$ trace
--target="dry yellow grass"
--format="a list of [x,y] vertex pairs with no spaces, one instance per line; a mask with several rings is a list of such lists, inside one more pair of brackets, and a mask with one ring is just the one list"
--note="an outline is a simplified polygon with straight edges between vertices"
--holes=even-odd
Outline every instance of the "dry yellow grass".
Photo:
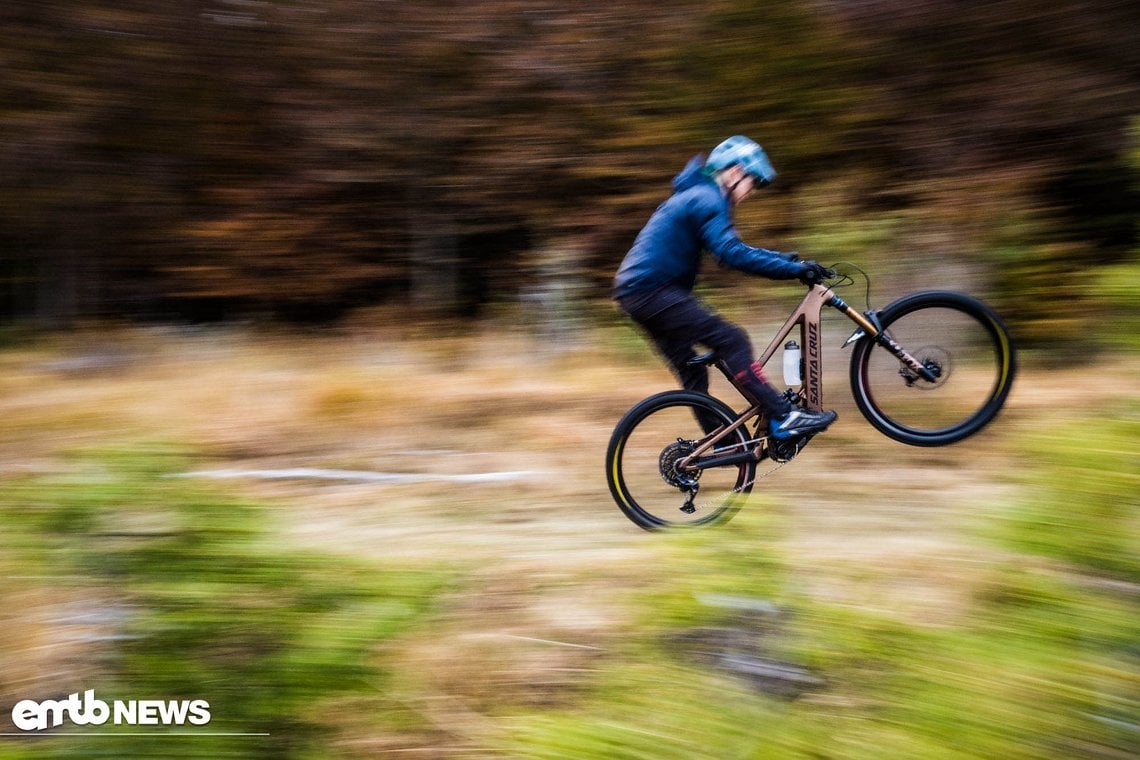
[[[631,623],[622,600],[666,575],[669,539],[642,533],[620,516],[606,489],[601,462],[610,431],[624,410],[647,394],[673,386],[670,376],[655,360],[631,361],[607,345],[558,356],[520,334],[505,332],[422,344],[373,334],[281,337],[239,332],[152,335],[130,332],[100,336],[100,346],[69,344],[0,353],[0,477],[65,470],[69,450],[151,440],[175,443],[199,454],[198,469],[323,468],[449,476],[483,473],[523,473],[504,482],[361,482],[313,479],[235,480],[235,487],[277,504],[275,531],[283,543],[410,564],[466,567],[468,581],[451,601],[431,640],[409,642],[400,656],[407,666],[404,689],[433,695],[433,721],[466,742],[489,728],[485,715],[491,703],[541,704],[563,693]],[[828,367],[828,390],[841,415],[839,423],[791,465],[759,484],[747,510],[776,509],[787,531],[782,554],[802,593],[931,625],[951,624],[966,608],[996,550],[970,541],[970,523],[987,503],[1016,496],[1006,444],[1021,433],[1055,423],[1078,406],[1104,404],[1106,396],[1131,397],[1138,371],[1135,361],[1098,367],[1100,396],[1083,396],[1088,367],[1066,372],[1025,369],[999,423],[974,440],[943,450],[912,449],[882,438],[865,423],[849,401],[844,363]],[[47,599],[14,599],[7,593],[0,658],[6,665],[5,692],[47,668],[25,658],[26,672],[8,666],[48,634],[35,618]],[[110,345],[125,358],[111,366],[78,371],[60,361],[106,351]]]

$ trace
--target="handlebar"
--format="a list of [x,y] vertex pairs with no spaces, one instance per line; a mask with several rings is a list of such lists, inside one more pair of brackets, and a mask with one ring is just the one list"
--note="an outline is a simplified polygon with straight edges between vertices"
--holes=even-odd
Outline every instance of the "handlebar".
[[797,278],[804,284],[810,286],[832,280],[837,279],[839,276],[836,270],[832,268],[826,267],[815,262],[806,262],[808,268]]

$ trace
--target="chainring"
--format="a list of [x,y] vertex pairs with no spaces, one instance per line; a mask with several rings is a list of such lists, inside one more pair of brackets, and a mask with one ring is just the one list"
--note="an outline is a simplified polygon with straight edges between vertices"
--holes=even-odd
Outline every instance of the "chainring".
[[769,439],[767,446],[766,452],[769,458],[776,462],[783,464],[789,462],[799,453],[812,437],[811,434],[788,440],[780,441],[774,441]]

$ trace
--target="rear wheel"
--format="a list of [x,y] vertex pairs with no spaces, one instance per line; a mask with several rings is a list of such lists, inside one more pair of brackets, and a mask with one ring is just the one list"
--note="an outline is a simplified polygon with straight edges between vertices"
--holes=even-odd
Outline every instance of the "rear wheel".
[[[706,394],[688,391],[669,391],[651,397],[637,404],[620,420],[613,433],[607,452],[607,480],[613,497],[624,514],[637,525],[648,530],[688,526],[702,526],[726,520],[741,506],[752,486],[756,463],[751,461],[731,465],[701,469],[688,469],[680,466],[706,435],[698,419],[727,425],[737,418],[731,407]],[[717,445],[716,456],[745,452],[749,447],[749,437],[742,426]]]
[[877,317],[886,336],[910,354],[925,369],[927,377],[904,365],[894,353],[869,335],[857,344],[852,357],[850,374],[854,398],[862,414],[877,429],[893,439],[915,446],[940,446],[959,441],[979,431],[998,414],[1010,392],[1016,368],[1015,351],[1007,329],[995,312],[978,300],[960,293],[933,291],[909,295],[885,307]]

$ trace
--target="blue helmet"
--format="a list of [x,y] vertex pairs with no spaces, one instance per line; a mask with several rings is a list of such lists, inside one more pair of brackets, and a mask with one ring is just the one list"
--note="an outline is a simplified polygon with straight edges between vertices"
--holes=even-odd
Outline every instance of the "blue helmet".
[[776,173],[760,145],[745,136],[737,135],[725,140],[714,148],[705,163],[705,169],[711,173],[722,171],[733,165],[740,165],[746,174],[750,175],[758,188],[769,184],[776,178]]

